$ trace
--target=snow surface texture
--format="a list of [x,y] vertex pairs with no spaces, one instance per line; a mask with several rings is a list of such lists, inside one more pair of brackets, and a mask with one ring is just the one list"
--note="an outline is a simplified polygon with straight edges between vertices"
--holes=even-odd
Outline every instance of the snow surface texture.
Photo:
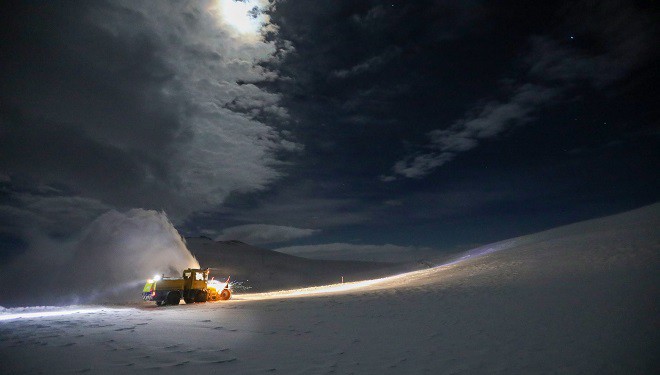
[[39,246],[3,268],[0,278],[4,285],[14,285],[20,280],[20,288],[9,288],[0,297],[1,304],[21,302],[34,304],[88,303],[93,302],[122,302],[134,298],[127,295],[126,291],[141,290],[146,278],[160,272],[178,275],[187,267],[199,267],[198,262],[187,249],[179,234],[164,213],[150,210],[132,209],[124,213],[110,211],[100,216],[87,227],[79,239],[69,244],[52,242]]
[[0,323],[0,373],[122,373],[148,370],[193,373],[257,374],[262,373],[306,374],[536,374],[540,373],[583,374],[633,374],[658,373],[658,284],[660,204],[619,215],[580,223],[476,249],[474,255],[446,266],[371,281],[292,291],[238,295],[231,301],[160,308],[150,305],[140,308],[87,307],[101,310],[70,312],[84,307],[71,307],[63,316],[17,317],[31,309],[3,311]]

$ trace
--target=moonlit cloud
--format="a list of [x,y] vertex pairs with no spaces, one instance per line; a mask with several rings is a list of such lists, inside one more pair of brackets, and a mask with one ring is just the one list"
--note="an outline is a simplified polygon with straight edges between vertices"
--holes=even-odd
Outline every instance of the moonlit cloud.
[[260,9],[267,5],[265,1],[257,0],[216,0],[209,9],[216,15],[221,23],[243,37],[249,38],[253,40],[258,38],[260,29],[264,23],[268,23],[268,16],[263,13]]
[[[302,149],[277,128],[289,119],[288,111],[279,104],[279,95],[259,88],[255,83],[273,79],[278,75],[258,65],[279,53],[274,43],[263,41],[258,34],[249,41],[240,38],[210,10],[214,2],[139,2],[118,0],[102,4],[88,3],[71,9],[55,10],[48,21],[64,31],[54,34],[31,33],[35,46],[53,55],[39,60],[11,66],[7,85],[10,90],[32,93],[30,98],[18,97],[11,103],[1,102],[0,119],[7,134],[0,141],[0,166],[6,181],[16,182],[14,189],[23,183],[59,186],[82,198],[96,200],[107,206],[122,208],[139,207],[164,209],[177,221],[195,211],[219,206],[231,192],[251,192],[264,189],[281,176],[279,154]],[[52,50],[45,47],[51,39],[67,48]],[[41,80],[28,79],[32,74],[44,74]],[[77,13],[70,21],[67,12]],[[260,14],[258,22],[268,22]],[[65,67],[56,61],[69,61]]]
[[[251,84],[243,85],[238,81],[258,81],[271,78],[272,73],[256,65],[259,61],[267,59],[275,52],[275,45],[256,40],[246,44],[232,38],[231,33],[218,26],[209,14],[191,5],[181,6],[173,12],[158,5],[128,3],[153,19],[148,22],[154,37],[166,41],[163,46],[164,60],[176,75],[163,86],[169,95],[176,96],[177,101],[184,111],[179,116],[183,138],[175,144],[175,151],[170,162],[171,170],[178,181],[178,193],[185,198],[187,207],[204,207],[220,204],[230,192],[259,190],[281,175],[276,169],[277,161],[275,153],[288,147],[282,145],[283,137],[275,128],[255,120],[252,113],[238,112],[231,109],[230,103],[244,103],[242,109],[249,108],[255,112],[262,108],[276,114],[278,96],[264,91]],[[123,31],[124,24],[114,22],[107,26],[122,32],[132,32],[131,27]],[[191,27],[187,18],[192,13],[197,23]],[[231,2],[222,6],[235,6]]]

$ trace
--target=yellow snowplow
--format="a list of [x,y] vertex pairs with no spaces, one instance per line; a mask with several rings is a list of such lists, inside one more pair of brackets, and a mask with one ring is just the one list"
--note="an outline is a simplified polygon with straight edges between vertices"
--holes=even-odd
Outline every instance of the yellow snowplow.
[[231,292],[229,280],[229,276],[224,283],[212,279],[208,281],[209,269],[189,269],[184,270],[181,278],[174,278],[162,276],[158,276],[148,280],[143,289],[143,300],[148,301],[155,301],[158,306],[166,304],[178,305],[182,297],[187,304],[198,302],[226,300],[231,299]]

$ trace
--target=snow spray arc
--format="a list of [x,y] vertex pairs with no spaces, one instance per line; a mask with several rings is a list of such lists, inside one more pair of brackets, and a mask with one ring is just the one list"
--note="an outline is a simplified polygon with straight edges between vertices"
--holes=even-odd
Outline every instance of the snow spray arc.
[[181,237],[164,212],[140,209],[132,209],[124,213],[112,210],[100,216],[85,229],[73,252],[71,261],[60,278],[61,285],[79,298],[77,302],[102,301],[113,301],[117,302],[134,300],[135,294],[131,292],[133,286],[139,288],[144,282],[144,276],[157,273],[180,274],[185,268],[199,268],[199,264],[187,248]]

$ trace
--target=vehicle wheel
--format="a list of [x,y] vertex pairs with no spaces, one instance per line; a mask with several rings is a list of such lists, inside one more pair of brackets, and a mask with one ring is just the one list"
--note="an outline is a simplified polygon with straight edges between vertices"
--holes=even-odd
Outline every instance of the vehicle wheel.
[[231,291],[227,289],[223,289],[219,296],[219,299],[222,300],[226,300],[230,299],[231,295]]
[[195,302],[206,302],[207,298],[207,292],[201,290],[197,292],[195,298]]
[[167,303],[171,305],[179,305],[181,297],[179,292],[170,292],[167,296]]
[[214,290],[209,293],[208,300],[213,301],[218,301],[220,298],[218,293],[216,293],[218,292]]
[[163,301],[156,301],[156,305],[159,306],[161,306],[163,303]]
[[193,298],[190,298],[184,297],[184,301],[186,304],[190,304],[195,302]]

